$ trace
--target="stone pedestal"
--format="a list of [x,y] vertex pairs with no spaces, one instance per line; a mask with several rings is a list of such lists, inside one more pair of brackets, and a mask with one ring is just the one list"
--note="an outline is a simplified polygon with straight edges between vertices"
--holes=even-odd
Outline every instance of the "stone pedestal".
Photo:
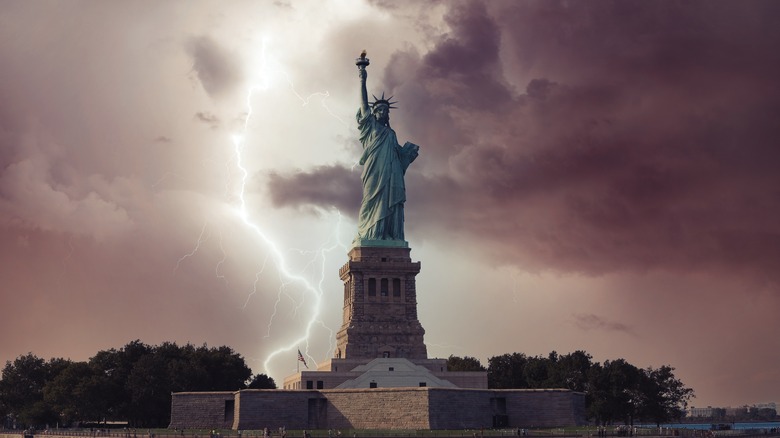
[[418,319],[415,278],[420,271],[420,263],[411,261],[409,248],[398,247],[359,246],[349,251],[349,261],[339,270],[340,277],[344,282],[343,324],[337,335],[336,358],[353,359],[372,359],[380,357],[415,359],[427,359],[427,351],[423,340],[425,332]]

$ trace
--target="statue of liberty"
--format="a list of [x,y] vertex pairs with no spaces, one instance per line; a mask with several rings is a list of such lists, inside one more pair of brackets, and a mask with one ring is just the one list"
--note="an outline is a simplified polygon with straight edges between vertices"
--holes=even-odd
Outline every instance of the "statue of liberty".
[[363,150],[359,163],[363,168],[361,176],[363,192],[358,219],[358,233],[353,243],[356,246],[408,246],[404,236],[404,203],[406,199],[404,179],[405,172],[409,165],[418,155],[419,146],[408,142],[403,147],[399,144],[396,135],[389,122],[389,113],[396,102],[391,102],[392,97],[386,99],[384,92],[379,100],[374,96],[374,102],[369,106],[366,84],[368,60],[364,51],[356,61],[358,67],[361,84],[361,104],[356,116]]

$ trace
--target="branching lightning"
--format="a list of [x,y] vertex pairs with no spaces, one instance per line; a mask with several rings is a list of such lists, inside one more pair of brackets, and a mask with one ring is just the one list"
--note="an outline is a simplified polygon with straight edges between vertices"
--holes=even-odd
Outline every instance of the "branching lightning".
[[310,99],[316,96],[322,96],[321,105],[328,113],[330,115],[340,122],[340,123],[346,127],[350,127],[347,123],[339,117],[326,105],[325,101],[330,95],[328,91],[313,93],[308,96],[304,98],[299,94],[295,90],[294,85],[288,75],[285,74],[285,77],[293,92],[302,102],[302,106],[308,105]]
[[[329,338],[333,339],[333,332],[320,318],[323,293],[322,284],[325,277],[325,262],[327,253],[338,247],[346,248],[343,244],[337,243],[329,247],[320,248],[316,253],[321,261],[320,279],[317,284],[313,284],[306,278],[292,271],[283,253],[275,242],[253,221],[248,212],[245,196],[245,189],[249,173],[243,162],[244,136],[241,136],[234,136],[234,150],[237,168],[240,169],[241,177],[239,193],[239,207],[237,213],[242,222],[258,236],[271,251],[271,256],[278,271],[284,280],[279,289],[273,312],[269,319],[268,330],[265,337],[270,337],[271,329],[280,302],[288,284],[294,283],[301,286],[314,297],[313,312],[306,324],[303,335],[291,342],[286,346],[271,352],[263,363],[264,368],[267,374],[270,361],[280,353],[292,351],[303,342],[308,352],[308,340],[315,325],[319,325],[329,332]],[[257,272],[252,292],[248,296],[244,308],[257,290],[257,283],[265,267],[265,261],[261,270]],[[249,107],[247,121],[244,126],[244,132],[252,114],[251,105],[251,95],[253,91],[251,89],[247,100]],[[334,233],[338,243],[338,224]],[[311,361],[316,364],[316,360],[310,356]],[[304,303],[298,303],[297,310]],[[341,217],[339,213],[339,226]]]
[[174,269],[174,275],[178,269],[179,269],[180,265],[184,260],[193,256],[197,253],[200,248],[200,245],[206,241],[207,241],[211,234],[205,235],[208,223],[207,221],[203,226],[199,237],[193,249],[188,253],[179,258]]
[[[294,304],[292,316],[296,316],[304,304],[310,304],[313,310],[307,319],[301,335],[284,346],[271,352],[263,362],[265,373],[270,375],[269,364],[277,356],[283,353],[294,351],[304,344],[303,353],[316,365],[317,361],[309,354],[309,340],[315,327],[320,327],[328,333],[329,345],[328,354],[335,349],[334,331],[320,319],[323,296],[323,284],[326,277],[326,254],[338,248],[347,249],[346,245],[341,242],[339,232],[342,220],[340,212],[336,211],[337,223],[331,235],[323,246],[315,251],[294,250],[301,254],[311,255],[311,259],[301,271],[296,272],[275,240],[255,222],[250,214],[245,194],[250,173],[245,162],[245,151],[250,122],[254,114],[253,99],[258,92],[267,90],[271,87],[270,72],[266,57],[266,39],[262,44],[260,73],[247,91],[245,102],[246,108],[240,133],[234,134],[230,138],[233,147],[230,161],[225,165],[229,167],[227,174],[225,198],[235,203],[234,211],[245,227],[263,242],[269,251],[255,275],[251,290],[247,296],[242,309],[246,309],[253,296],[259,292],[258,285],[265,271],[269,260],[273,263],[280,277],[280,284],[264,338],[270,337],[280,303],[286,298]],[[327,91],[312,93],[305,98],[297,92],[289,75],[282,71],[273,71],[281,74],[289,85],[291,91],[306,107],[314,97],[321,97],[321,104],[327,113],[344,125],[349,125],[336,115],[324,102],[331,95]],[[174,274],[183,261],[195,255],[203,243],[209,239],[211,233],[207,233],[208,221],[203,227],[196,243],[191,251],[178,259]],[[312,267],[319,260],[320,266],[319,279],[314,283],[298,272],[303,272]],[[220,268],[227,258],[220,232],[220,245],[223,255],[215,270],[217,277],[227,282],[226,278],[220,274]],[[293,285],[305,291],[303,299],[297,299],[288,293],[288,288]],[[233,173],[238,173],[237,181],[230,181]],[[307,302],[305,297],[310,297],[313,301]]]
[[220,231],[219,238],[219,242],[220,250],[223,256],[221,260],[217,263],[215,269],[215,273],[216,277],[224,281],[227,286],[229,284],[226,277],[220,273],[220,268],[224,263],[227,259],[227,253],[224,248],[223,243],[222,237],[222,233]]

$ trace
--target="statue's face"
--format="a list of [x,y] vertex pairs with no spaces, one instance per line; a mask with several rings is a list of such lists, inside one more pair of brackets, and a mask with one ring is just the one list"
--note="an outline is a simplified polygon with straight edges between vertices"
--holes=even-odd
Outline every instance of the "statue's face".
[[379,122],[385,123],[389,121],[389,107],[383,104],[379,104],[374,109],[374,115]]

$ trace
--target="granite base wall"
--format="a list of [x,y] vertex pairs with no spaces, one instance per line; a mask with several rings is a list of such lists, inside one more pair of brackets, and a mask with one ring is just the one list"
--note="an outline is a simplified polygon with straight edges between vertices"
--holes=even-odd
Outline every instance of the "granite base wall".
[[[234,393],[177,393],[173,395],[171,428],[228,428],[244,430],[285,427],[292,429],[454,429],[503,427],[546,427],[585,424],[585,411],[584,394],[565,390],[498,390],[431,388],[386,388],[330,390],[245,390]],[[232,416],[226,409],[231,406],[235,408]]]
[[172,393],[171,419],[170,428],[233,428],[235,409],[225,409],[236,402],[236,392],[194,392]]
[[586,424],[585,417],[585,403],[584,394],[566,390],[552,389],[530,390],[455,390],[443,388],[437,388],[430,392],[430,429],[484,428],[499,427],[550,427]]
[[339,391],[329,391],[325,394],[328,400],[328,427],[348,429],[429,429],[429,402],[428,395],[429,391],[424,388],[389,388],[377,391],[377,389],[355,389]]
[[236,394],[236,414],[232,429],[238,430],[261,429],[267,427],[273,429],[284,427],[292,429],[321,429],[326,427],[324,419],[320,419],[321,415],[309,415],[310,400],[314,400],[317,408],[327,400],[318,390],[243,390]]
[[497,391],[495,395],[502,396],[506,394],[508,416],[513,422],[510,426],[517,427],[547,427],[567,425],[583,425],[588,424],[585,420],[586,414],[584,393],[577,393],[565,390],[541,389],[535,390],[516,391],[510,390]]

